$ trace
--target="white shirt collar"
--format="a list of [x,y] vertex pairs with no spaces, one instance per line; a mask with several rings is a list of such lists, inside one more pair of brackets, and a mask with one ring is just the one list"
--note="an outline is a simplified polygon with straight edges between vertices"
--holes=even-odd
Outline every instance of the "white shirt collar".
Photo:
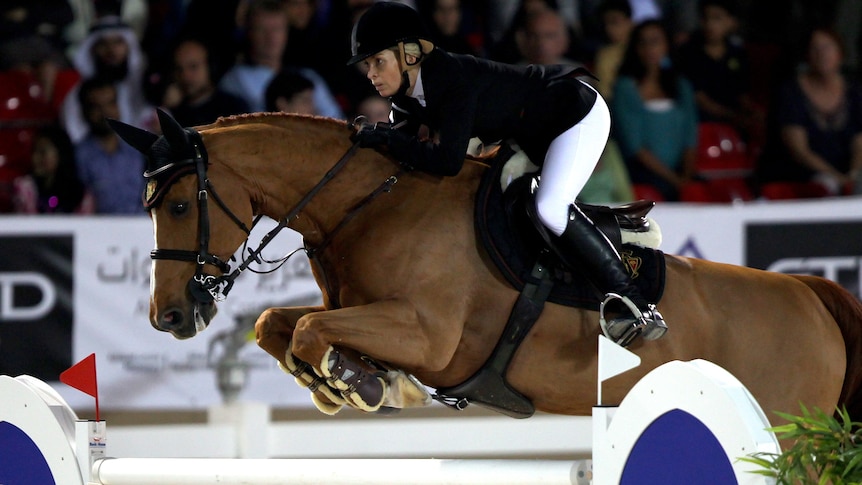
[[422,79],[421,66],[419,70],[416,83],[412,91],[411,97],[417,99],[422,107],[426,107],[426,104],[424,90]]

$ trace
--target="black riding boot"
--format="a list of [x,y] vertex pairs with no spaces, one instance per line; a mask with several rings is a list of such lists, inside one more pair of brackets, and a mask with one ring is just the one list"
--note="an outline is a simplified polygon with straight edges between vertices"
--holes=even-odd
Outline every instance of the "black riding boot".
[[[555,241],[561,251],[563,260],[586,269],[590,279],[606,297],[600,308],[600,321],[604,334],[623,346],[627,345],[640,334],[647,340],[659,339],[667,330],[667,326],[655,305],[648,302],[633,283],[619,255],[610,241],[577,206],[573,205],[570,209],[568,224],[563,234]],[[620,312],[622,316],[606,321],[605,316],[606,306],[608,311]]]

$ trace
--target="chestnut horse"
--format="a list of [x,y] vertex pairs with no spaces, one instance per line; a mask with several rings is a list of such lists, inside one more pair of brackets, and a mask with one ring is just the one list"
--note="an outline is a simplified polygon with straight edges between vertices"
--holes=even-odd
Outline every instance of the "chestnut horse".
[[[255,216],[268,216],[302,235],[307,248],[316,248],[312,269],[323,294],[323,306],[269,309],[262,314],[256,325],[258,344],[289,370],[301,366],[299,383],[311,386],[319,405],[337,404],[311,380],[332,374],[330,352],[340,348],[342,363],[357,369],[357,353],[401,370],[433,389],[458,385],[472,376],[491,355],[519,293],[500,274],[479,242],[474,224],[474,200],[485,165],[468,161],[456,177],[440,177],[418,172],[401,172],[398,163],[378,151],[353,147],[348,123],[330,119],[275,113],[233,116],[196,129],[184,129],[160,111],[163,137],[118,122],[112,125],[125,140],[149,156],[149,198],[156,246],[152,271],[150,315],[152,327],[188,339],[207,325],[215,312],[212,295],[229,288],[239,271],[225,263],[245,241]],[[656,341],[635,340],[629,348],[643,359],[640,367],[608,380],[602,389],[606,402],[618,403],[649,370],[671,360],[706,359],[727,369],[748,387],[772,421],[779,420],[772,411],[798,414],[801,404],[830,411],[843,404],[858,417],[862,342],[862,304],[852,295],[825,278],[794,276],[666,254],[666,286],[659,306],[670,327],[667,335]],[[505,377],[509,384],[543,412],[587,416],[596,402],[598,312],[548,303],[510,362]],[[338,379],[320,387],[336,393],[346,388]]]

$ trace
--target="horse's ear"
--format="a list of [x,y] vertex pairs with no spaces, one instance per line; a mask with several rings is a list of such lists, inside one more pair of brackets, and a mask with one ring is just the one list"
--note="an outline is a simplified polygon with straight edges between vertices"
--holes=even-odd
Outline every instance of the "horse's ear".
[[168,113],[158,107],[157,112],[161,129],[170,146],[175,150],[181,150],[189,144],[188,134],[182,126]]
[[127,143],[141,153],[147,154],[152,146],[160,136],[145,130],[141,129],[117,120],[112,119],[108,119],[107,122],[117,135]]

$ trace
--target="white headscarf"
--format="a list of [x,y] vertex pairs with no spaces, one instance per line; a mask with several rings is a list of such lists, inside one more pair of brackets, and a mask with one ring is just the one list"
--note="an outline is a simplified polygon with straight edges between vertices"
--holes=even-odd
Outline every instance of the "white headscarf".
[[[137,37],[133,30],[118,17],[108,16],[97,20],[73,57],[73,64],[81,76],[82,82],[96,74],[96,67],[91,48],[100,40],[110,35],[123,37],[128,46],[128,72],[125,79],[116,83],[118,103],[121,121],[136,126],[147,125],[153,116],[153,108],[146,100],[143,94],[143,77],[146,66],[146,61]],[[84,119],[78,99],[79,83],[65,98],[62,109],[62,121],[72,141],[76,143],[85,137],[89,127]]]

